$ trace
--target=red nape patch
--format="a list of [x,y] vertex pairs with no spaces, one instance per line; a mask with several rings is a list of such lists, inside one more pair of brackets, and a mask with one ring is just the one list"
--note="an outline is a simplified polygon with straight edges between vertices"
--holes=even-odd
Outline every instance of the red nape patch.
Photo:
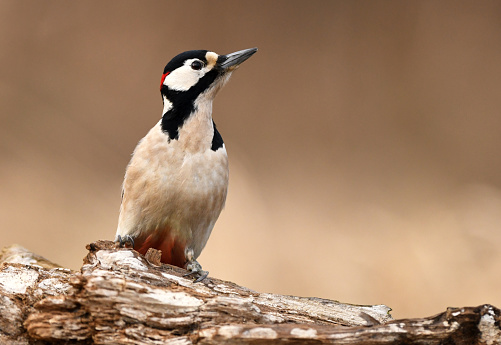
[[149,248],[154,248],[162,251],[161,262],[183,268],[186,264],[185,251],[184,253],[186,243],[172,236],[171,233],[170,228],[163,231],[156,230],[145,236],[140,236],[134,240],[135,244],[135,249],[144,256]]
[[162,76],[160,85],[160,89],[161,89],[163,84],[166,77],[170,72],[166,72],[168,73],[164,73]]

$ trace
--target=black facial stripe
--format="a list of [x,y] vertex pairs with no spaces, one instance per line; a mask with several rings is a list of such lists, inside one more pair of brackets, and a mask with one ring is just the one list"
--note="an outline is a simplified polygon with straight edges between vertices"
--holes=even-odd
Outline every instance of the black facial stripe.
[[196,84],[186,91],[180,91],[170,90],[166,85],[162,85],[161,92],[172,104],[172,108],[163,115],[162,120],[162,130],[168,134],[171,140],[179,138],[179,130],[190,115],[194,110],[194,102],[198,96],[210,87],[210,86],[219,75],[217,70],[213,69],[204,75]]
[[171,140],[178,139],[179,137],[179,130],[184,123],[184,121],[188,118],[189,114],[193,112],[194,109],[193,102],[186,102],[188,103],[174,105],[175,106],[163,115],[161,125],[163,133],[164,132],[168,135]]
[[223,146],[223,141],[222,137],[217,129],[215,124],[213,120],[214,133],[212,141],[211,150],[216,151]]

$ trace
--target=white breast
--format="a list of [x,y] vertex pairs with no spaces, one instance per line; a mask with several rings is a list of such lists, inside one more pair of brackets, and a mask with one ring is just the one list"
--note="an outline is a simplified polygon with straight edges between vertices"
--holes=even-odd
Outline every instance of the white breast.
[[162,132],[160,122],[142,139],[136,148],[127,169],[123,187],[124,191],[117,233],[122,236],[126,235],[137,236],[142,233],[164,228],[168,225],[175,231],[174,235],[183,238],[194,251],[196,258],[200,254],[225,203],[229,177],[227,153],[224,146],[215,152],[210,149],[213,131],[207,131],[212,125],[212,120],[192,118],[179,131],[179,140],[169,140],[168,135]]

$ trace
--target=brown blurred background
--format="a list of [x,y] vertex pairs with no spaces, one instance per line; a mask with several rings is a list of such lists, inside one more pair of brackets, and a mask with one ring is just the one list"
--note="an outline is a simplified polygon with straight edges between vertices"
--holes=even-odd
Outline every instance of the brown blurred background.
[[257,45],[259,52],[241,67],[215,101],[214,116],[230,154],[231,181],[227,204],[199,261],[212,275],[261,291],[328,298],[358,304],[388,304],[397,318],[432,315],[448,307],[489,303],[501,305],[501,115],[501,1],[235,1],[145,2],[109,1],[53,2],[49,1],[0,1],[0,246],[18,243],[63,265],[78,269],[86,252],[84,245],[98,239],[114,239],[124,170],[137,141],[160,119],[162,107],[158,86],[164,65],[176,54],[189,49],[209,49],[223,54]]

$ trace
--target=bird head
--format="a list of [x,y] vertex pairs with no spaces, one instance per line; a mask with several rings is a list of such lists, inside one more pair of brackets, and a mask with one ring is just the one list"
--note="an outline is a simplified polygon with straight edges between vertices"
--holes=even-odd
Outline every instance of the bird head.
[[197,109],[197,102],[205,101],[212,102],[216,94],[228,80],[234,70],[257,51],[257,48],[251,48],[224,55],[219,55],[214,52],[205,50],[193,50],[184,52],[174,57],[165,67],[161,80],[160,89],[164,105],[162,126],[164,131],[168,133],[171,139],[177,138],[179,129],[187,118]]
[[258,48],[251,48],[224,55],[219,55],[214,52],[203,50],[195,50],[187,51],[176,56],[166,65],[161,79],[160,90],[162,94],[168,95],[173,92],[186,92],[193,89],[194,94],[205,92],[211,89],[219,89],[227,80],[232,71],[256,52]]

